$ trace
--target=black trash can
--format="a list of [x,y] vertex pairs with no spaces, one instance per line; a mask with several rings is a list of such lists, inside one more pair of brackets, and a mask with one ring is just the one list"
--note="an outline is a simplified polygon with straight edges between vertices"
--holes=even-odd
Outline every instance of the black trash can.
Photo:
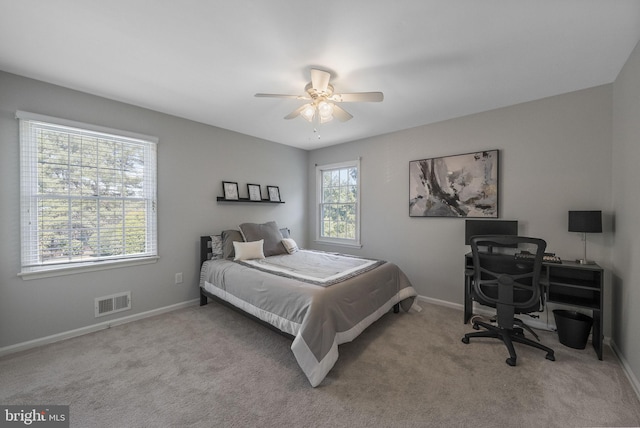
[[560,343],[566,346],[576,349],[584,349],[586,345],[591,329],[593,322],[593,318],[575,311],[565,310],[553,310],[555,320]]

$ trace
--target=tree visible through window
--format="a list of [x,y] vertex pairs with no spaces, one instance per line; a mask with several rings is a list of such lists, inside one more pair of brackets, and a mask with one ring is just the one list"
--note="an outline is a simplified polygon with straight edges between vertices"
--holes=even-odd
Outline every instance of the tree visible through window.
[[21,171],[22,271],[27,272],[63,265],[91,262],[101,262],[157,255],[156,242],[156,142],[37,120],[30,119],[28,113],[26,118],[21,118]]
[[359,161],[318,167],[319,193],[319,239],[337,242],[343,242],[351,244],[359,244]]

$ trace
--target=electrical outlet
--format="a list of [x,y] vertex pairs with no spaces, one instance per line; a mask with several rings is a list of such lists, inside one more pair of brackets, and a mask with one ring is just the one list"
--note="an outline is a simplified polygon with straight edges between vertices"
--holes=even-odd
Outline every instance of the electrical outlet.
[[181,284],[183,281],[183,276],[182,272],[180,272],[175,274],[175,284]]

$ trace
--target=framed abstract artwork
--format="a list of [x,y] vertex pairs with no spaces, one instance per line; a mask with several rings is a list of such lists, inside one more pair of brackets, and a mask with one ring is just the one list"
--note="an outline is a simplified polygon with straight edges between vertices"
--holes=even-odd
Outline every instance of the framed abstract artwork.
[[471,153],[411,161],[409,165],[409,217],[451,217],[474,218],[498,218],[498,192],[499,150],[489,150]]

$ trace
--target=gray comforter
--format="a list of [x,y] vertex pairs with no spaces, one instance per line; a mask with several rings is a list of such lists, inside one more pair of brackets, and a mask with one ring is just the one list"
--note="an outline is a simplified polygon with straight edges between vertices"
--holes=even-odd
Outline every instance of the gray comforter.
[[[416,293],[404,273],[394,264],[386,262],[364,263],[365,267],[346,267],[342,280],[339,273],[314,272],[310,276],[295,267],[297,258],[304,265],[325,265],[331,261],[326,253],[303,251],[288,255],[273,256],[266,259],[278,272],[267,272],[274,268],[227,260],[210,260],[202,264],[200,284],[204,289],[288,333],[295,336],[291,348],[300,366],[314,387],[320,383],[338,359],[338,345],[353,340],[367,327],[387,312],[398,302],[406,312],[411,306]],[[336,261],[344,264],[345,260],[336,255]],[[314,261],[314,252],[319,258]],[[318,281],[327,283],[318,285]]]

